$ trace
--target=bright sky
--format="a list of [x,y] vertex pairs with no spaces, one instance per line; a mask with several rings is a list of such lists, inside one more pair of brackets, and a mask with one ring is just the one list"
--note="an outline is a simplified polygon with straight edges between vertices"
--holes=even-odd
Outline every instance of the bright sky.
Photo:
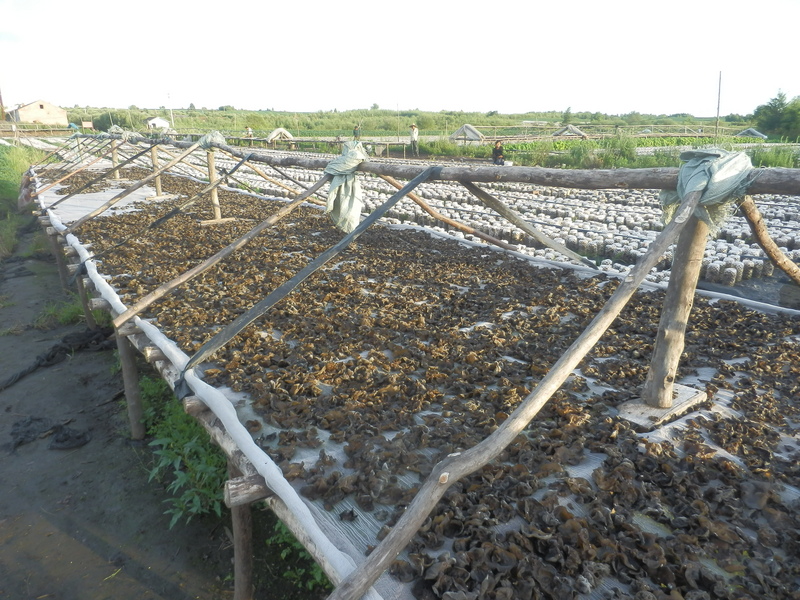
[[368,108],[377,103],[383,109],[516,113],[550,110],[580,112],[716,115],[718,98],[720,115],[748,114],[783,91],[789,99],[800,95],[800,69],[797,65],[797,27],[800,20],[800,0],[673,0],[666,2],[635,0],[498,1],[406,0],[399,2],[296,0],[232,0],[210,3],[181,0],[141,0],[129,3],[94,0],[0,0],[0,90],[5,107],[41,99],[64,107],[159,108],[218,108],[226,104],[239,108],[306,112]]

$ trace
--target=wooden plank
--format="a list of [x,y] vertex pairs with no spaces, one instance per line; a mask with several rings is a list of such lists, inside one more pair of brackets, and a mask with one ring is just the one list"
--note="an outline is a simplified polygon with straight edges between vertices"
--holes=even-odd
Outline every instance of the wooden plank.
[[800,285],[800,267],[784,254],[770,236],[761,214],[751,196],[746,196],[744,200],[739,207],[743,215],[748,223],[757,242],[765,252],[772,262],[779,268],[797,284]]

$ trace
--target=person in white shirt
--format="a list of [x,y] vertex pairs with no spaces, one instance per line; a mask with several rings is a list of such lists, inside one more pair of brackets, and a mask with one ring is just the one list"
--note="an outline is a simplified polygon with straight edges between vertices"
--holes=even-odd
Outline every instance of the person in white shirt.
[[419,131],[415,123],[410,126],[410,137],[411,149],[412,153],[415,157],[419,157],[419,148],[418,144],[419,136]]

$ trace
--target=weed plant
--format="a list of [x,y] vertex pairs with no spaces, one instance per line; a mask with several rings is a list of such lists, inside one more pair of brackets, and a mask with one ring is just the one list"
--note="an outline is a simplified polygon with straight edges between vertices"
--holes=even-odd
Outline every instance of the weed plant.
[[266,541],[267,546],[272,550],[278,549],[280,557],[286,567],[282,574],[283,578],[297,586],[310,592],[332,590],[333,587],[322,569],[282,522],[278,520],[274,525],[273,534]]
[[151,378],[144,376],[139,383],[144,408],[146,431],[154,438],[149,445],[154,449],[155,463],[149,474],[149,479],[164,483],[171,496],[166,502],[170,507],[164,513],[171,516],[170,529],[182,518],[188,523],[195,516],[211,514],[222,517],[222,492],[227,473],[227,463],[222,453],[211,441],[207,433],[195,419],[185,413],[181,404],[175,398],[167,384],[160,378]]

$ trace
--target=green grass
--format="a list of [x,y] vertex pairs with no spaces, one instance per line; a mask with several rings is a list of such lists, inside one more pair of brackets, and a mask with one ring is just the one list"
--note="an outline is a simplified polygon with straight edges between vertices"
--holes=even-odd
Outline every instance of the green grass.
[[0,146],[0,260],[7,258],[12,255],[17,242],[17,231],[28,222],[28,218],[19,214],[17,210],[17,201],[22,177],[29,167],[43,158],[45,154],[29,147]]
[[[56,327],[82,323],[85,322],[86,318],[80,298],[77,294],[70,294],[66,299],[58,301],[48,302],[45,307],[41,312],[34,320],[33,326],[37,329],[42,330],[48,330]],[[97,324],[102,325],[110,324],[111,319],[106,311],[99,310],[95,310],[91,312]]]

